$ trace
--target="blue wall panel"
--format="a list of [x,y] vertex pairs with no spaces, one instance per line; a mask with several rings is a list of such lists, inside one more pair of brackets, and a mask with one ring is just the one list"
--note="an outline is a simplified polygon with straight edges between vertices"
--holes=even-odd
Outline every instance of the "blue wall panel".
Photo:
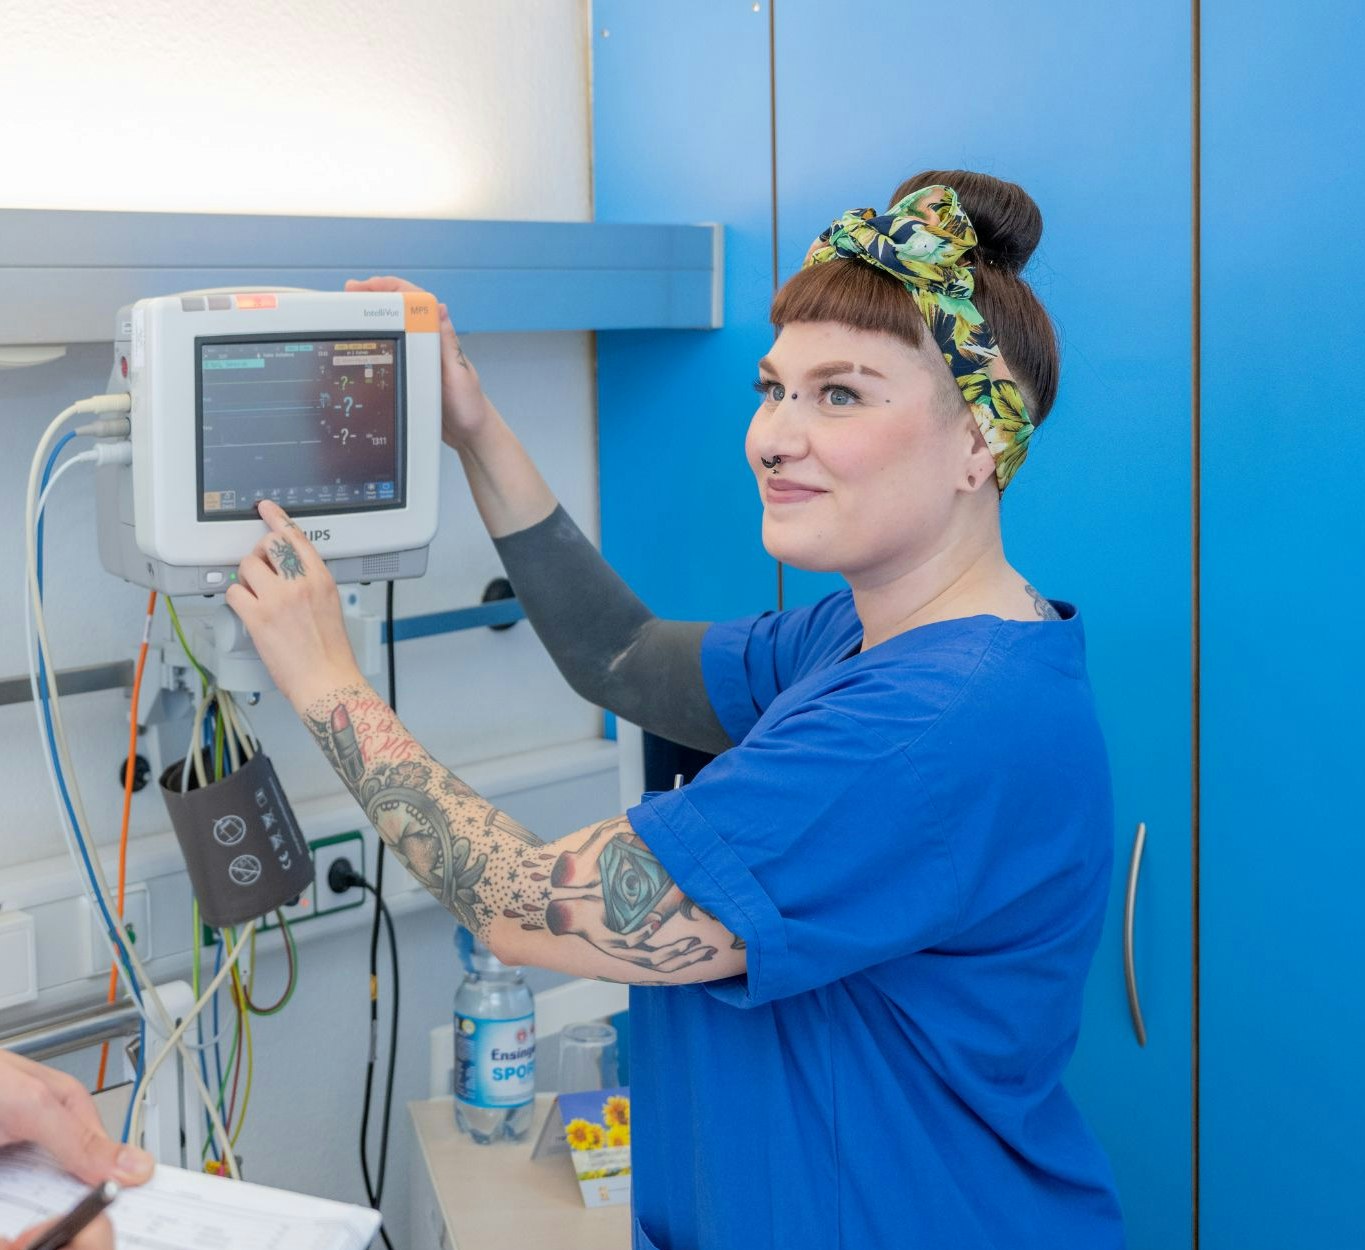
[[594,212],[598,221],[670,223],[717,221],[725,223],[725,328],[718,331],[605,333],[598,336],[599,416],[603,550],[627,582],[661,615],[699,620],[732,617],[776,606],[776,566],[760,545],[761,504],[743,452],[744,433],[757,401],[750,384],[772,339],[766,315],[772,289],[772,222],[768,12],[737,0],[596,0],[593,7]]
[[[899,181],[923,167],[972,168],[1020,182],[1040,204],[1047,226],[1027,275],[1060,326],[1064,373],[1059,400],[1004,501],[1004,532],[1011,561],[1047,595],[1077,601],[1086,619],[1090,665],[1114,765],[1119,836],[1110,917],[1088,989],[1080,1046],[1067,1081],[1113,1158],[1134,1250],[1171,1250],[1191,1242],[1190,1071],[1190,277],[1189,10],[1183,0],[1124,7],[1070,0],[1041,6],[984,0],[960,18],[929,6],[873,6],[856,27],[816,0],[778,0],[776,16],[779,275],[794,271],[814,236],[845,208],[885,205]],[[1147,821],[1149,836],[1137,917],[1138,959],[1150,1044],[1139,1051],[1129,1021],[1121,973],[1122,888],[1130,839],[1138,821]],[[788,606],[827,592],[835,579],[787,571]]]
[[1365,326],[1365,250],[1359,61],[1365,42],[1365,12],[1349,0],[1313,0],[1292,13],[1268,0],[1203,0],[1203,629],[1201,1245],[1207,1250],[1279,1250],[1283,1247],[1347,1248],[1365,1245],[1365,1191],[1361,1155],[1365,1084],[1362,1076],[1365,825],[1360,806],[1360,707],[1365,688],[1360,628],[1365,602],[1365,557],[1357,469],[1361,404],[1351,364]]

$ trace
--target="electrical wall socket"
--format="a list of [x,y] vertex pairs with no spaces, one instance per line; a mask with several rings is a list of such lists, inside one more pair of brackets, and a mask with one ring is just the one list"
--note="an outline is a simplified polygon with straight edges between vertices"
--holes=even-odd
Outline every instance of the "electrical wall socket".
[[[315,881],[292,903],[284,905],[280,910],[292,928],[318,914],[317,899],[317,886]],[[279,927],[279,922],[276,913],[272,912],[261,918],[259,927],[262,932]]]
[[356,886],[342,894],[333,893],[328,883],[328,872],[333,864],[344,858],[349,860],[353,869],[364,877],[366,872],[364,839],[358,830],[310,842],[315,866],[315,887],[320,915],[362,906],[365,900],[365,892]]

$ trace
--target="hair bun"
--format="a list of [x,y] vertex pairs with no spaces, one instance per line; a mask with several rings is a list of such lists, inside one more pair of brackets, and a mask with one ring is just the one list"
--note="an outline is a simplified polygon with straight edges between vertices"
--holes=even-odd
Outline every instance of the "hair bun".
[[1016,274],[1024,268],[1039,242],[1042,232],[1042,215],[1033,199],[1019,185],[985,174],[963,170],[925,170],[902,182],[891,198],[892,205],[917,188],[942,183],[954,188],[977,233],[976,257],[979,261]]

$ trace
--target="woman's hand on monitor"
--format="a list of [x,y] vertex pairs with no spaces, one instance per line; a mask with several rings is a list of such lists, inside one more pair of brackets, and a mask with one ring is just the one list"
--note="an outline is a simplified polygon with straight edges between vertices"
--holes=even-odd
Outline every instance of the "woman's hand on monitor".
[[[442,418],[443,440],[455,450],[472,447],[486,429],[495,423],[492,406],[484,394],[475,368],[462,349],[446,305],[439,303],[442,371]],[[348,279],[345,284],[346,291],[405,292],[422,290],[411,282],[392,276],[375,276],[364,280]]]
[[281,692],[301,711],[327,690],[363,682],[347,633],[338,591],[328,567],[302,531],[278,505],[263,499],[257,508],[270,531],[239,565],[237,580],[227,591],[226,601],[242,620],[261,659]]

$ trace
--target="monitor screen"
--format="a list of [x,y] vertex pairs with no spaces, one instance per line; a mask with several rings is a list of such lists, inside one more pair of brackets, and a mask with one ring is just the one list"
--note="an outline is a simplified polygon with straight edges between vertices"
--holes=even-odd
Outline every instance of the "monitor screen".
[[336,337],[285,335],[266,338],[197,338],[198,515],[200,520],[238,520],[256,515],[256,502],[269,497],[294,516],[396,508],[404,505],[404,415],[402,338],[379,335]]

